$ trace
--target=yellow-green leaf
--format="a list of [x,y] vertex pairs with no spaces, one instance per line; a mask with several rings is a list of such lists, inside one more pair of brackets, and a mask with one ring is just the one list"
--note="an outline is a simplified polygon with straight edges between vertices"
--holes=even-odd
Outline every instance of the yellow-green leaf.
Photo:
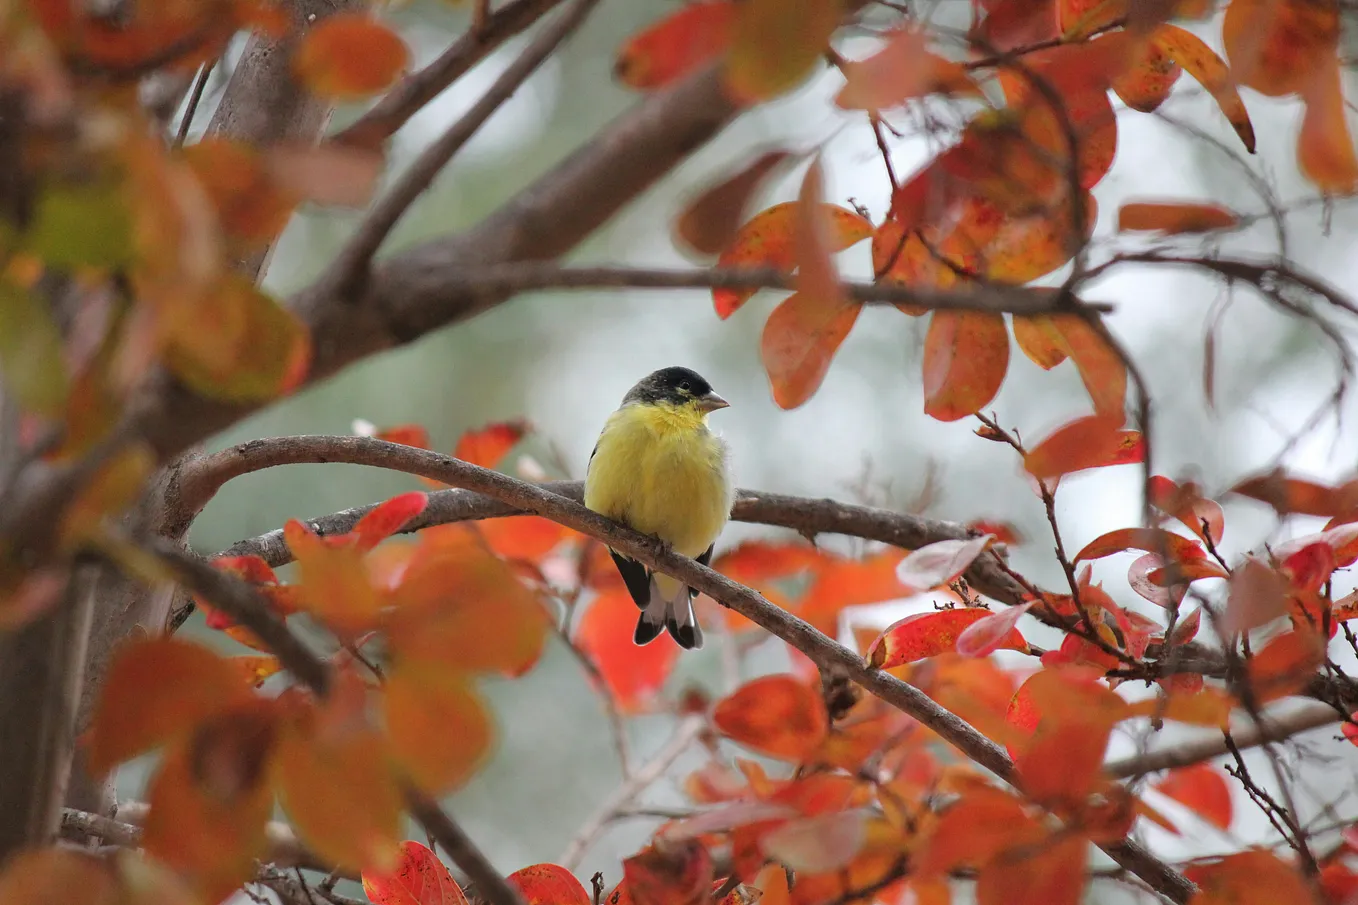
[[832,35],[839,23],[842,13],[841,0],[744,0],[737,8],[733,44],[727,59],[726,84],[729,92],[740,102],[751,103],[770,99],[795,87],[803,81],[826,52]]

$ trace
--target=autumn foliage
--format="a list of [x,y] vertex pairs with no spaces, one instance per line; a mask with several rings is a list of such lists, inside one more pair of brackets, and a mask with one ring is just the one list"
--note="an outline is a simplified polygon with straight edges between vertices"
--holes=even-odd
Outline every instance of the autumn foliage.
[[[1118,243],[1111,259],[1091,260],[1099,193],[1126,139],[1127,123],[1155,115],[1172,91],[1209,97],[1233,151],[1256,154],[1250,109],[1261,97],[1295,100],[1296,168],[1326,203],[1358,191],[1358,158],[1347,122],[1339,3],[1330,0],[974,0],[963,33],[901,14],[898,3],[875,10],[867,40],[845,41],[859,6],[825,0],[699,0],[673,6],[616,50],[618,83],[645,98],[702,78],[716,79],[732,112],[783,99],[829,68],[835,81],[831,114],[872,131],[886,164],[869,199],[840,198],[830,160],[818,147],[761,147],[676,207],[669,225],[676,246],[706,273],[716,321],[762,318],[757,351],[774,403],[797,408],[818,392],[866,304],[890,304],[920,325],[923,413],[973,428],[1052,535],[1026,538],[1000,520],[950,524],[828,500],[760,500],[736,518],[795,530],[719,546],[695,603],[722,650],[724,686],[681,686],[681,650],[669,638],[631,642],[637,610],[609,556],[609,544],[639,546],[555,492],[520,481],[514,451],[539,437],[526,419],[500,421],[464,433],[444,457],[421,424],[380,425],[348,446],[395,456],[423,450],[408,489],[349,519],[288,522],[254,551],[177,559],[121,520],[151,487],[172,443],[142,434],[147,399],[167,387],[247,412],[333,371],[332,350],[308,329],[311,306],[270,296],[238,264],[272,245],[302,205],[362,209],[375,200],[387,139],[370,128],[319,142],[256,144],[214,134],[185,145],[137,103],[135,80],[153,72],[192,76],[224,55],[240,31],[283,40],[296,86],[324,103],[363,101],[409,85],[412,54],[380,7],[299,21],[292,4],[257,0],[128,3],[116,16],[63,0],[0,4],[0,373],[13,445],[71,490],[41,498],[57,513],[40,537],[0,544],[0,632],[50,616],[66,599],[70,572],[94,564],[155,588],[178,583],[192,600],[179,615],[200,614],[213,643],[150,626],[117,645],[77,743],[80,767],[97,780],[142,757],[153,763],[140,825],[117,824],[115,813],[62,830],[114,846],[32,845],[0,864],[0,905],[215,903],[265,886],[292,904],[288,882],[329,902],[337,877],[357,878],[374,905],[1078,905],[1103,878],[1134,879],[1149,895],[1192,905],[1358,902],[1358,824],[1336,815],[1327,848],[1300,824],[1276,726],[1302,698],[1319,699],[1337,727],[1325,744],[1358,744],[1354,684],[1336,655],[1357,650],[1358,592],[1345,593],[1345,572],[1358,562],[1358,478],[1326,483],[1272,465],[1217,493],[1152,466],[1152,419],[1142,380],[1089,283],[1121,262],[1191,264],[1257,288],[1291,314],[1308,307],[1277,289],[1286,265],[1160,257],[1158,242],[1215,240],[1260,218],[1211,199],[1162,197],[1147,177],[1145,193],[1107,211]],[[672,717],[680,750],[702,754],[678,780],[686,801],[619,864],[535,863],[501,877],[469,845],[412,841],[405,819],[466,785],[493,756],[505,719],[483,690],[530,674],[553,645],[576,661],[622,734],[633,717]],[[1138,481],[1148,518],[1076,537],[1058,506],[1087,473],[1115,469]],[[991,408],[1017,365],[1078,374],[1077,403],[1022,433]],[[937,113],[937,153],[898,175],[887,142],[908,116]],[[1291,533],[1242,554],[1222,552],[1234,529],[1223,501],[1276,517]],[[1248,804],[1268,818],[1276,846],[1243,848],[1233,835]],[[614,820],[674,761],[627,770]],[[278,858],[280,821],[318,878],[268,866]],[[1172,861],[1177,842],[1198,833],[1226,842],[1212,856]],[[1011,554],[1036,550],[1056,578],[1030,581]],[[349,304],[371,276],[365,260],[336,292]],[[1276,774],[1260,782],[1241,750],[1262,747]],[[1289,287],[1334,301],[1322,279],[1292,275]],[[848,252],[871,264],[869,280],[847,280]],[[1108,753],[1128,737],[1139,743],[1131,762]],[[1205,748],[1159,740],[1190,732]]]

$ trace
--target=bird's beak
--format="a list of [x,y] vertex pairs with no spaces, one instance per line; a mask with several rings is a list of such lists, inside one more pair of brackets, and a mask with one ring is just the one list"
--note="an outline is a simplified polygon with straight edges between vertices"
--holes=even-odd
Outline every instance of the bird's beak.
[[710,392],[697,399],[701,412],[708,413],[724,408],[729,407],[730,403],[722,397],[714,392]]

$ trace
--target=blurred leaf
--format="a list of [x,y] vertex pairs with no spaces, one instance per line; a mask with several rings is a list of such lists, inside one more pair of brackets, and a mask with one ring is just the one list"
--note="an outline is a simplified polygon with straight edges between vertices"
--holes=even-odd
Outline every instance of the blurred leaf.
[[831,36],[838,26],[843,13],[840,0],[743,0],[736,7],[732,44],[726,62],[726,88],[740,104],[769,100],[795,87],[805,80],[829,48]]
[[467,905],[466,897],[448,870],[433,851],[420,843],[408,840],[400,843],[399,859],[394,869],[388,872],[363,871],[362,884],[364,892],[375,905]]
[[[717,255],[726,249],[734,240],[745,217],[750,200],[763,184],[791,155],[787,150],[776,150],[764,154],[734,174],[707,189],[687,204],[675,223],[676,240],[700,255]],[[700,4],[685,7],[685,11],[693,9]]]
[[717,704],[713,712],[713,722],[717,729],[733,740],[767,756],[796,763],[808,758],[819,746],[828,732],[828,715],[820,693],[788,675],[769,675],[747,682]]
[[925,877],[941,876],[963,867],[979,868],[1010,846],[1030,836],[1036,825],[1026,812],[1022,802],[1007,792],[993,788],[979,788],[967,793],[943,812],[926,841],[918,859],[918,871]]
[[1222,27],[1224,45],[1233,76],[1242,84],[1268,96],[1278,97],[1302,91],[1312,75],[1334,55],[1340,33],[1340,9],[1337,3],[1306,0],[1232,0],[1226,9]]
[[662,20],[629,38],[620,49],[614,67],[615,76],[626,86],[647,91],[662,88],[693,72],[703,65],[724,54],[730,45],[732,28],[735,18],[735,4],[727,0],[707,0],[707,2],[694,2],[681,7]]
[[1168,478],[1156,475],[1150,478],[1151,503],[1158,509],[1176,518],[1196,535],[1215,544],[1220,544],[1224,531],[1224,514],[1220,505],[1215,501],[1203,497],[1197,485],[1190,482],[1180,485]]
[[1262,626],[1284,615],[1286,611],[1285,599],[1286,583],[1283,577],[1258,559],[1246,557],[1243,563],[1236,568],[1229,581],[1229,589],[1225,610],[1220,621],[1220,629],[1227,637]]
[[621,711],[626,714],[644,712],[653,702],[674,668],[681,650],[668,635],[651,644],[638,647],[632,640],[637,617],[637,608],[625,588],[618,587],[600,594],[587,607],[575,631],[575,642],[596,666],[609,693]]
[[1123,73],[1114,78],[1112,88],[1117,95],[1129,108],[1146,113],[1154,112],[1166,100],[1182,73],[1182,68],[1163,47],[1152,41],[1145,46],[1139,60]]
[[1340,487],[1331,487],[1301,479],[1288,477],[1281,469],[1244,479],[1229,491],[1269,504],[1279,515],[1298,514],[1330,517],[1342,514],[1358,505],[1358,486],[1351,483]]
[[385,162],[383,154],[373,150],[328,143],[317,146],[276,145],[264,150],[263,162],[274,184],[306,201],[325,206],[360,208],[370,203],[376,190]]
[[412,520],[424,512],[428,501],[427,493],[419,492],[408,492],[383,501],[363,516],[344,537],[352,540],[354,549],[361,553],[371,550],[384,540],[399,532]]
[[526,905],[590,905],[592,900],[581,883],[568,869],[553,863],[542,863],[528,866],[515,871],[507,877],[508,882],[518,890]]
[[1249,659],[1246,668],[1246,681],[1257,705],[1297,693],[1313,679],[1316,671],[1324,661],[1326,645],[1323,639],[1311,629],[1288,631],[1275,637]]
[[1164,778],[1151,786],[1158,792],[1180,803],[1206,821],[1222,830],[1229,830],[1232,820],[1232,799],[1230,789],[1225,778],[1218,769],[1208,764],[1197,764],[1169,771]]
[[1118,230],[1123,231],[1159,231],[1169,235],[1206,232],[1234,228],[1240,224],[1240,216],[1223,206],[1211,203],[1141,202],[1127,202],[1120,207],[1118,213]]
[[1269,851],[1257,849],[1230,855],[1212,863],[1191,865],[1185,872],[1186,876],[1201,888],[1190,901],[1190,905],[1275,905],[1279,903],[1312,901],[1311,890],[1297,868],[1286,863]]
[[1016,643],[1023,636],[1015,629],[1018,621],[1034,604],[1028,603],[1009,607],[969,626],[958,635],[956,643],[957,652],[968,657],[984,657],[1002,647],[1028,652],[1026,643]]
[[478,522],[477,528],[488,546],[496,555],[509,560],[520,560],[537,563],[568,539],[579,535],[559,523],[537,516],[511,516]]
[[764,854],[798,873],[815,874],[837,871],[847,866],[862,849],[867,839],[870,812],[864,809],[855,809],[828,813],[785,822],[760,837],[760,849]]
[[49,185],[38,195],[30,223],[22,238],[22,248],[36,256],[49,268],[72,268],[89,267],[113,270],[129,267],[134,257],[132,218],[125,187],[122,183],[107,177],[98,177],[89,182]]
[[987,864],[981,871],[977,884],[977,905],[1079,905],[1086,885],[1087,841],[1079,835],[1053,836],[1049,840],[1023,845],[1013,856],[1001,855]]
[[122,905],[124,897],[107,858],[66,848],[47,847],[43,848],[28,847],[12,854],[0,868],[0,903],[7,905],[59,905],[79,901],[83,905]]
[[325,17],[306,31],[292,56],[293,70],[300,82],[317,96],[332,100],[360,100],[383,91],[393,84],[410,63],[410,52],[400,37],[364,12],[338,12]]
[[1037,479],[1043,480],[1087,469],[1142,462],[1144,458],[1144,442],[1139,432],[1121,429],[1122,416],[1111,417],[1094,415],[1068,423],[1030,449],[1024,457],[1024,468]]
[[297,563],[300,576],[299,601],[307,610],[340,634],[352,636],[374,627],[383,603],[379,593],[370,582],[361,551],[355,546],[330,544],[301,522],[291,518],[284,526],[284,537]]
[[781,302],[770,315],[761,334],[760,355],[769,379],[774,400],[784,410],[794,409],[805,403],[820,387],[836,352],[856,322],[862,307],[859,303],[838,298],[823,298],[798,292]]
[[66,366],[64,344],[60,333],[47,307],[39,298],[8,280],[0,279],[0,372],[6,388],[25,411],[41,415],[57,416],[64,411],[70,387]]
[[925,32],[913,29],[900,29],[889,35],[885,44],[876,54],[862,61],[851,61],[843,67],[846,84],[836,98],[836,104],[843,109],[878,110],[899,106],[909,100],[936,93],[964,96],[979,96],[980,92],[963,65],[936,55],[927,49],[929,39]]
[[1009,356],[1009,337],[1002,315],[983,312],[961,311],[934,311],[924,343],[923,384],[926,414],[940,421],[954,421],[974,413],[990,403],[998,392],[1007,372]]
[[610,905],[699,905],[710,900],[713,877],[712,859],[705,846],[695,841],[668,844],[663,853],[651,845],[623,861],[623,880],[618,887],[626,890],[626,897],[614,902],[610,895]]
[[1056,327],[1052,319],[1047,316],[1013,316],[1012,321],[1014,339],[1019,347],[1029,359],[1045,370],[1050,370],[1063,362],[1067,357],[1066,344],[1063,334]]
[[130,641],[115,652],[97,702],[87,752],[89,771],[100,776],[119,763],[189,734],[201,721],[251,699],[251,694],[229,662],[201,644],[166,636]]
[[459,439],[453,453],[454,457],[478,466],[490,469],[498,468],[505,457],[524,436],[531,432],[532,426],[526,421],[518,419],[510,421],[490,423],[480,428],[466,432]]
[[[767,267],[785,271],[791,271],[797,264],[795,239],[798,202],[784,202],[758,213],[739,229],[734,240],[721,255],[716,266],[720,268],[750,268]],[[872,224],[860,215],[844,208],[826,204],[825,211],[829,220],[829,246],[832,252],[841,251],[873,234]],[[729,317],[757,291],[753,289],[717,289],[712,290],[717,315],[723,319]]]
[[1091,237],[1097,220],[1097,202],[1091,193],[1084,191],[1079,198],[1082,209],[1082,234],[1076,235],[1070,203],[1062,203],[1054,210],[1018,218],[1006,219],[980,253],[982,275],[994,281],[1017,285],[1037,279],[1063,267]]
[[265,680],[281,671],[283,666],[276,656],[268,655],[243,655],[228,658],[228,663],[235,669],[245,682],[248,687],[257,688],[263,684]]
[[442,794],[463,785],[489,757],[494,731],[485,703],[469,679],[443,668],[417,663],[406,663],[398,660],[388,674],[384,687],[385,718],[393,757],[420,787],[430,794]]
[[1358,158],[1355,154],[1353,137],[1347,122],[1347,107],[1344,95],[1339,61],[1332,51],[1329,59],[1318,66],[1314,74],[1302,87],[1305,111],[1298,137],[1298,164],[1302,173],[1325,194],[1348,194],[1358,189]]
[[260,152],[247,144],[215,136],[209,136],[183,149],[184,159],[207,193],[227,234],[257,245],[267,244],[275,239],[285,226],[300,198],[294,193],[286,190],[270,177]]

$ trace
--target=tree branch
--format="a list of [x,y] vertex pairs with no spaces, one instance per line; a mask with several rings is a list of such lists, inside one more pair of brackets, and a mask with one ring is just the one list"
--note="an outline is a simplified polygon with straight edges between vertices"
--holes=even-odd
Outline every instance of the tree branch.
[[419,71],[406,77],[352,124],[332,137],[331,141],[374,148],[399,130],[410,118],[468,71],[508,40],[527,29],[563,0],[514,0],[493,13],[480,28],[473,27],[455,41],[434,61]]
[[[867,668],[862,658],[803,621],[767,601],[762,595],[669,549],[654,538],[644,536],[583,507],[580,503],[493,471],[443,455],[387,443],[389,454],[409,457],[412,462],[423,461],[422,471],[428,476],[486,494],[524,512],[539,515],[596,538],[649,567],[676,578],[744,616],[809,657],[824,672],[839,673],[925,725],[972,760],[1012,784],[1016,779],[1014,766],[1004,750],[916,688],[891,675]],[[1188,880],[1133,841],[1103,846],[1110,856],[1157,891],[1179,903],[1186,903],[1195,888]],[[194,568],[211,570],[211,566],[194,559]],[[227,582],[240,583],[234,576],[218,573]]]
[[347,290],[365,276],[372,259],[397,222],[451,159],[581,23],[599,0],[574,0],[559,20],[543,31],[474,104],[469,111],[420,154],[389,191],[369,212],[355,234],[332,265],[332,273],[342,291]]

